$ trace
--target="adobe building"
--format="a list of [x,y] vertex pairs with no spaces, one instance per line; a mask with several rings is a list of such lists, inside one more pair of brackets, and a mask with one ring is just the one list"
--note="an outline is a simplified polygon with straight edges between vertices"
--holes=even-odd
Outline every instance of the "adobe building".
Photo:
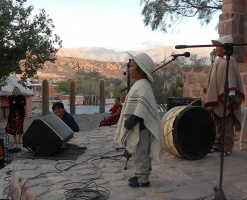
[[15,76],[9,76],[7,82],[7,84],[3,87],[1,88],[0,93],[0,118],[2,118],[6,119],[8,116],[9,107],[8,96],[12,95],[12,94],[14,87],[18,87],[23,95],[26,97],[26,104],[25,109],[26,117],[30,117],[32,113],[32,96],[35,94],[30,89],[23,87],[19,82],[18,84],[19,79]]

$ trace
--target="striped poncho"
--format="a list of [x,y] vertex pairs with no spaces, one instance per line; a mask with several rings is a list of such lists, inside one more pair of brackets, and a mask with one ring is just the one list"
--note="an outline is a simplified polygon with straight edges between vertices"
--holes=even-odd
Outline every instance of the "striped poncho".
[[[204,106],[205,108],[209,107],[213,107],[213,115],[219,118],[223,119],[224,101],[224,94],[226,75],[226,68],[227,62],[225,58],[218,58],[218,60],[214,62],[213,66],[210,72],[204,91],[206,94],[205,104]],[[241,127],[241,104],[244,100],[244,94],[240,74],[238,69],[238,65],[234,57],[231,56],[229,63],[228,82],[228,89],[229,91],[233,89],[236,91],[235,97],[236,103],[232,109],[228,102],[226,109],[226,117],[233,116],[235,124],[235,129],[240,131]]]
[[148,80],[144,79],[139,79],[141,80],[137,80],[130,90],[126,97],[125,102],[123,106],[115,136],[115,141],[122,145],[131,153],[135,153],[137,144],[138,144],[140,131],[139,124],[138,122],[131,130],[127,130],[124,126],[124,121],[133,115],[137,116],[143,119],[144,126],[151,132],[150,141],[150,157],[157,161],[162,156],[164,149],[164,137],[161,128],[161,122],[157,106],[153,93],[151,85]]

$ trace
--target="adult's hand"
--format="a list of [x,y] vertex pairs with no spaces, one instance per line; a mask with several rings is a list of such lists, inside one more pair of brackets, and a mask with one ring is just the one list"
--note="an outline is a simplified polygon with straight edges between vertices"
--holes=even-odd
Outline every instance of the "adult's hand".
[[232,107],[233,107],[237,104],[236,100],[235,95],[229,95],[228,98],[229,102],[231,106]]
[[210,112],[212,112],[213,111],[213,107],[206,107],[206,110]]

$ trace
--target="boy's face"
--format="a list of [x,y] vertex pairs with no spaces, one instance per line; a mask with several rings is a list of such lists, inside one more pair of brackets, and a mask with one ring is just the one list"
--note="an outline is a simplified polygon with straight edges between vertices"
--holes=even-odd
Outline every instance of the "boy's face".
[[137,80],[140,79],[140,75],[144,72],[141,72],[143,71],[139,72],[136,70],[138,66],[134,60],[132,58],[130,65],[129,74],[130,72],[130,77]]
[[[224,47],[222,46],[216,46],[216,55],[222,58],[224,55]],[[220,45],[222,43],[216,42],[216,44]]]

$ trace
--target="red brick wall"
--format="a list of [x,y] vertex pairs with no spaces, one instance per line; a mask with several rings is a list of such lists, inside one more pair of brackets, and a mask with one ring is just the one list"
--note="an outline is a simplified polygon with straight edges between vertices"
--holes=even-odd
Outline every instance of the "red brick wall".
[[[7,96],[0,96],[0,110],[1,108],[0,116],[1,114],[0,118],[5,118],[5,120],[8,116],[9,105],[8,98]],[[25,110],[26,116],[27,118],[31,117],[32,111],[32,96],[26,96],[26,103]]]
[[[32,89],[35,95],[38,96],[42,96],[42,86],[34,86],[36,87],[32,87],[34,88]],[[56,86],[52,85],[49,85],[49,95],[52,95],[57,93],[57,91]]]

